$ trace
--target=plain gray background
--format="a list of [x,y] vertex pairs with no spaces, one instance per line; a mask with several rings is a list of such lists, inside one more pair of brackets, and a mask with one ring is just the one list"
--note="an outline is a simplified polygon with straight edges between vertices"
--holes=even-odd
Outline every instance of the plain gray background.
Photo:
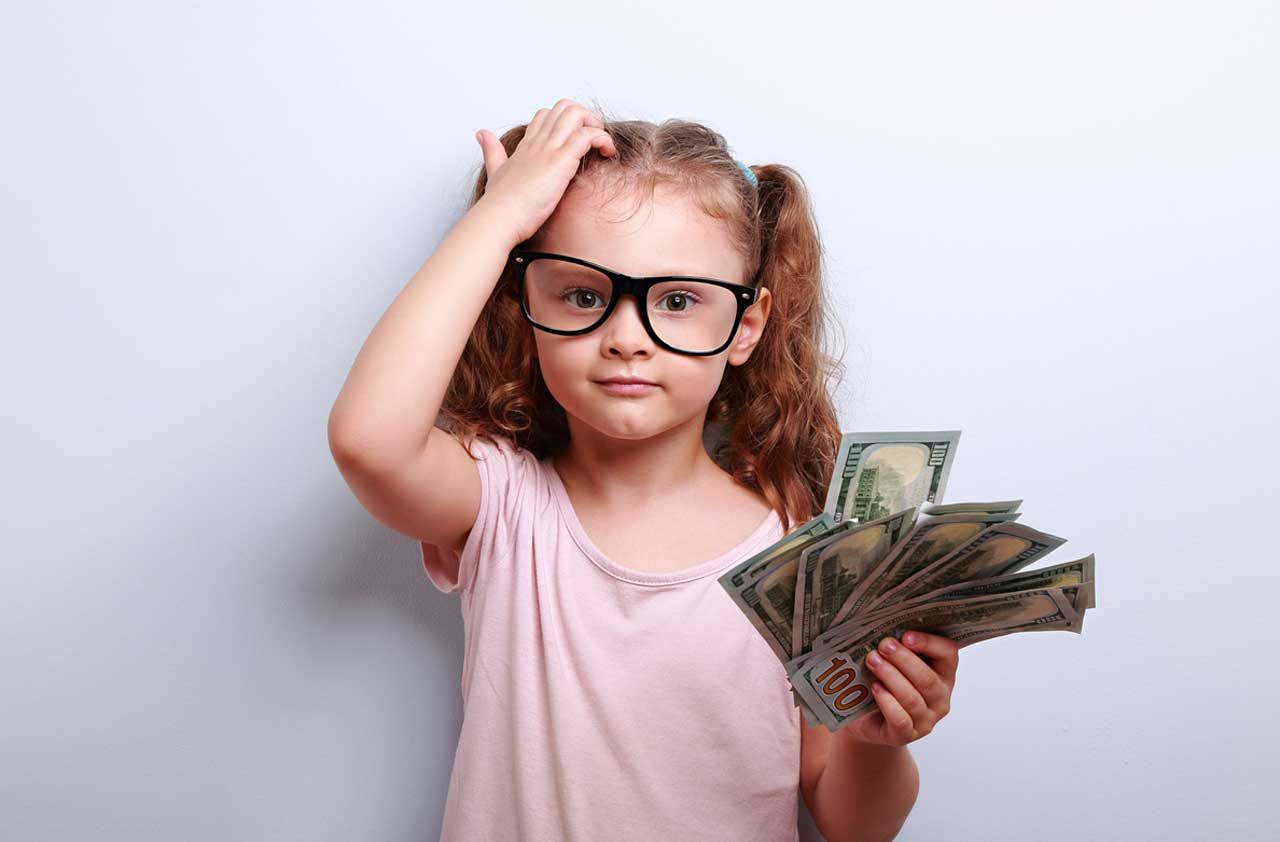
[[39,4],[10,9],[3,32],[3,267],[4,685],[0,836],[13,840],[426,840],[437,836],[460,719],[461,621],[458,600],[431,589],[414,542],[374,522],[343,483],[326,447],[326,415],[367,331],[460,214],[481,161],[475,130],[504,131],[565,96],[635,118],[696,118],[724,133],[741,160],[793,165],[811,187],[848,343],[840,413],[845,430],[963,430],[947,500],[1023,498],[1026,523],[1070,539],[1049,561],[1097,553],[1097,603],[1082,634],[1017,635],[963,649],[951,715],[913,747],[923,788],[902,840],[1274,839],[1277,727],[1276,538],[1265,525],[1276,510],[1278,204],[1277,11],[1274,3],[1011,2],[679,5],[677,14],[650,4]]

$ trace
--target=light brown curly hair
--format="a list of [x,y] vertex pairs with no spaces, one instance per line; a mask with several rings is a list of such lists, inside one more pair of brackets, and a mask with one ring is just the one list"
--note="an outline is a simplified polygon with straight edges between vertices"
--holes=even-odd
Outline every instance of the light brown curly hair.
[[[702,124],[679,119],[653,122],[609,119],[602,108],[593,106],[617,150],[616,156],[603,156],[593,147],[582,157],[574,182],[588,178],[593,187],[612,185],[641,202],[660,185],[676,187],[709,216],[721,220],[746,261],[746,284],[770,289],[773,306],[758,345],[744,365],[727,367],[723,381],[708,407],[706,433],[721,428],[721,442],[708,445],[711,456],[740,484],[763,494],[788,531],[822,511],[841,433],[828,388],[842,380],[845,366],[824,347],[834,320],[824,279],[823,251],[806,186],[797,172],[781,163],[752,166],[759,183],[754,188],[738,166],[723,136]],[[509,265],[482,309],[449,384],[441,406],[443,426],[462,441],[503,436],[542,459],[567,447],[569,430],[564,410],[545,385],[533,348],[532,326],[524,319]],[[513,154],[528,128],[524,123],[505,132],[500,139],[508,155]],[[487,174],[482,165],[469,201],[472,206],[485,194]],[[542,230],[518,247],[535,248]]]

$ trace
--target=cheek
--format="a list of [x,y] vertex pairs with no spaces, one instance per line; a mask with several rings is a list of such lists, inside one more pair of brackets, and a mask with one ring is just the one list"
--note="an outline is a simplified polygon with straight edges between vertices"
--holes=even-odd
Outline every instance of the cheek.
[[664,382],[669,392],[683,402],[704,404],[710,401],[718,389],[723,378],[727,363],[723,355],[719,357],[699,360],[688,358],[676,361],[667,368]]
[[573,389],[586,380],[590,370],[590,360],[584,357],[584,350],[575,347],[573,343],[547,341],[536,339],[532,349],[536,356],[535,363],[539,368],[543,380],[554,394]]

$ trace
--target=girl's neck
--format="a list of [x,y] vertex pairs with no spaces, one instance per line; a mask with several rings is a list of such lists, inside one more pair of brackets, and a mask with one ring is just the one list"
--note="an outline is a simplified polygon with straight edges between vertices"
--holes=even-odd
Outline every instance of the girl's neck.
[[715,475],[725,473],[706,452],[700,428],[676,428],[643,440],[620,440],[601,435],[596,430],[572,431],[572,419],[569,445],[552,459],[552,464],[565,486],[579,491],[607,509],[638,508],[651,506],[653,501],[663,499],[695,498],[708,483],[723,479]]

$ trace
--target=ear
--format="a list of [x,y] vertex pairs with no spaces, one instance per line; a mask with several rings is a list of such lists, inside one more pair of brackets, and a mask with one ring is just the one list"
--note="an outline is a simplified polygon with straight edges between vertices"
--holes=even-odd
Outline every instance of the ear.
[[744,313],[733,341],[729,348],[727,360],[729,364],[737,366],[745,363],[760,340],[771,309],[771,294],[769,288],[761,287],[758,291],[757,299]]

